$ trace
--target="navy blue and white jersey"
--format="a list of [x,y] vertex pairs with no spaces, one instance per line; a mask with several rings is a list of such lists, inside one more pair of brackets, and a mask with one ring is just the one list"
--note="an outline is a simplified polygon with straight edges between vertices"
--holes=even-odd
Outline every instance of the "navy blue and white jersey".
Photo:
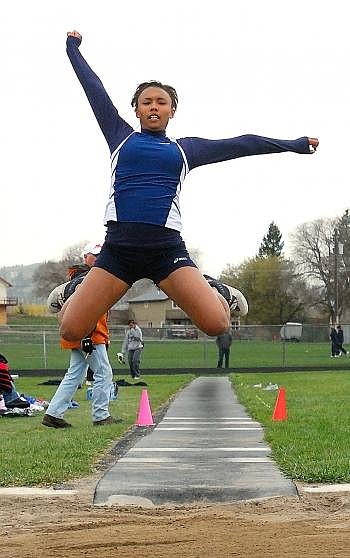
[[310,153],[308,138],[304,137],[294,140],[278,140],[255,135],[245,135],[229,139],[212,140],[195,137],[188,137],[177,139],[169,138],[165,132],[154,132],[146,130],[134,130],[119,114],[108,95],[101,81],[87,63],[79,51],[80,39],[70,36],[67,39],[67,52],[75,72],[82,86],[109,147],[111,158],[111,185],[109,198],[105,213],[105,222],[134,223],[153,225],[175,231],[181,231],[181,215],[179,201],[179,196],[184,179],[189,171],[200,166],[252,155],[277,153],[289,151],[302,154]]

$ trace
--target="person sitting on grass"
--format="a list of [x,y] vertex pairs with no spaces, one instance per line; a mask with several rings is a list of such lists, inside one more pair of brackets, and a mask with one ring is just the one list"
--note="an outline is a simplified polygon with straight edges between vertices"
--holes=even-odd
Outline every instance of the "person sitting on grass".
[[0,393],[4,398],[4,402],[7,409],[20,408],[26,408],[30,407],[30,403],[17,392],[15,385],[12,380],[11,374],[9,372],[9,367],[7,358],[2,354],[0,354]]

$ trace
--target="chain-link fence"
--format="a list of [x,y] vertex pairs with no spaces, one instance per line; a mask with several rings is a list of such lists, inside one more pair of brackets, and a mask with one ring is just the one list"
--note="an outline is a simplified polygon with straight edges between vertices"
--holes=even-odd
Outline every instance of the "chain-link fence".
[[[350,364],[345,355],[341,358],[331,358],[328,325],[288,324],[281,326],[242,326],[233,330],[233,341],[230,353],[230,367],[237,369],[278,367],[333,368]],[[142,328],[145,345],[142,356],[142,369],[203,368],[215,368],[217,363],[217,352],[216,340],[207,336],[191,326],[172,327],[168,326],[162,328]],[[56,326],[16,326],[0,327],[0,350],[8,359],[12,370],[63,370],[68,366],[70,351],[60,349],[58,329]],[[122,373],[123,369],[117,362],[116,353],[120,351],[125,331],[125,326],[110,326],[110,342],[109,353],[112,367]],[[350,325],[343,325],[345,349],[350,339]]]

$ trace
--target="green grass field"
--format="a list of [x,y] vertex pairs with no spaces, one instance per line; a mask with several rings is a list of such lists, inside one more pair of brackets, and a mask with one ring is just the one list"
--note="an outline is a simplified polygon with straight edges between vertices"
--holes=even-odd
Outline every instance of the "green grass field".
[[[94,469],[94,465],[105,453],[115,440],[119,438],[135,423],[142,387],[120,387],[120,394],[117,400],[111,402],[110,409],[111,415],[123,418],[123,423],[97,428],[93,426],[90,413],[90,402],[86,400],[86,387],[78,390],[74,399],[79,403],[80,407],[66,411],[65,418],[73,424],[74,428],[58,430],[47,428],[41,425],[43,412],[31,417],[0,417],[1,442],[0,447],[0,486],[19,485],[50,485],[90,474]],[[188,374],[165,377],[147,376],[147,388],[153,414],[194,377]],[[16,379],[16,388],[21,393],[50,400],[57,386],[39,385],[48,378],[29,377]]]
[[[240,401],[249,411],[250,415],[264,425],[267,442],[272,446],[273,456],[283,471],[292,479],[308,482],[350,482],[350,371],[338,372],[309,372],[305,373],[295,372],[263,374],[236,374],[233,379],[236,391]],[[288,421],[271,421],[277,393],[274,391],[267,391],[253,386],[262,383],[264,387],[269,382],[275,383],[286,390]]]
[[[330,359],[330,347],[328,343],[290,343],[255,341],[235,341],[231,349],[230,366],[236,368],[254,367],[258,368],[269,367],[327,367],[331,369],[339,366],[350,367],[350,358]],[[24,331],[17,331],[10,334],[0,332],[0,351],[7,356],[12,370],[59,369],[66,369],[69,359],[69,351],[60,349],[57,334],[49,333],[45,334],[45,345],[43,341],[43,334]],[[194,341],[190,340],[175,341],[171,340],[146,340],[142,358],[142,370],[150,370],[154,368],[211,368],[216,366],[217,358],[217,351],[215,340],[211,338],[205,338]],[[121,350],[122,339],[113,339],[109,351],[112,367],[125,373],[117,362],[116,353]]]
[[[350,482],[350,372],[346,371],[328,372],[292,372],[261,374],[230,374],[240,401],[246,408],[250,416],[264,425],[266,441],[272,446],[272,455],[285,474],[295,480],[310,482]],[[96,428],[91,425],[90,404],[86,399],[86,388],[77,391],[76,399],[80,403],[80,408],[67,411],[66,416],[75,428],[64,430],[47,429],[41,425],[43,413],[32,417],[0,418],[1,443],[0,448],[0,486],[21,485],[49,485],[65,482],[91,473],[99,459],[103,457],[116,440],[122,436],[135,422],[142,387],[121,387],[119,398],[111,403],[111,413],[124,419],[122,424]],[[153,414],[179,390],[195,377],[190,374],[178,375],[147,375],[145,378]],[[30,377],[19,377],[15,384],[19,392],[49,400],[57,387],[40,385],[46,378]],[[263,387],[269,382],[275,383],[286,388],[288,420],[280,422],[272,421],[272,415],[277,393],[253,386],[261,383]]]

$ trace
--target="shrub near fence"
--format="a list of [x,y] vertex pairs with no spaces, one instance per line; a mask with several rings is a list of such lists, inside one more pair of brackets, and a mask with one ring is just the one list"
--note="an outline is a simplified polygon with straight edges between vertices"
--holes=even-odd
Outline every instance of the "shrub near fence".
[[[289,367],[350,368],[350,358],[330,359],[330,343],[328,339],[329,326],[303,326],[300,341],[296,342],[280,340],[281,326],[242,326],[234,331],[234,339],[231,349],[230,366],[234,368],[255,368],[278,367],[282,369]],[[12,370],[33,370],[37,369],[56,370],[65,370],[69,361],[69,351],[60,349],[58,329],[56,326],[11,326],[0,328],[0,352],[7,356]],[[198,339],[168,339],[166,328],[143,328],[145,346],[142,356],[142,369],[199,368],[216,368],[217,350],[215,340],[199,332]],[[121,349],[125,328],[121,326],[110,326],[111,343],[109,353],[112,367],[122,374],[126,371],[117,363],[116,354]],[[348,330],[350,326],[344,325],[345,346],[348,340]]]

